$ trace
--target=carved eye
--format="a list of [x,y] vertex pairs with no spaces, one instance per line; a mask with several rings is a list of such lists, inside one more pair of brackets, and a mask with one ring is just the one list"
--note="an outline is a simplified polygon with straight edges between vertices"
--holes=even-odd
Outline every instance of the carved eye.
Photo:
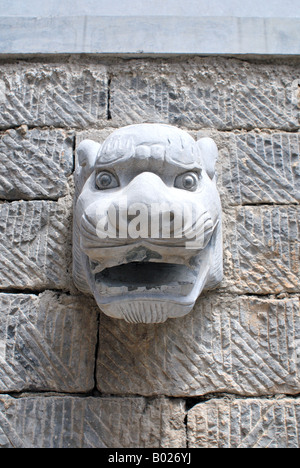
[[103,172],[99,172],[96,176],[95,182],[98,189],[102,190],[115,188],[119,186],[119,184],[117,178],[111,173],[107,171],[101,171]]
[[178,188],[190,191],[194,191],[197,188],[199,180],[199,175],[195,172],[187,172],[176,177],[175,181],[174,186]]

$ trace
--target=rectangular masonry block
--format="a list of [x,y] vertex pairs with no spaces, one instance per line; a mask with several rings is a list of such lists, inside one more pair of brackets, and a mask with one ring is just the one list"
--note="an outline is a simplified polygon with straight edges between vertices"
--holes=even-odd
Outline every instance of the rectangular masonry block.
[[21,294],[0,294],[0,392],[5,393],[11,392],[32,391],[84,392],[92,390],[94,386],[94,366],[97,337],[97,318],[98,310],[92,300],[78,296],[71,296],[48,291],[37,296]]
[[183,318],[171,319],[162,324],[129,324],[122,320],[115,320],[101,314],[100,323],[99,354],[97,364],[97,384],[100,391],[109,394],[140,394],[146,396],[165,394],[172,397],[185,396],[198,396],[213,392],[225,392],[253,396],[281,393],[296,394],[300,392],[300,362],[298,349],[300,336],[300,318],[299,297],[280,300],[242,296],[233,296],[212,293],[199,299],[194,310]]
[[[300,204],[300,137],[299,133],[277,132],[240,132],[236,133],[222,132],[207,129],[199,132],[188,131],[196,139],[207,136],[213,138],[219,148],[219,160],[217,164],[218,186],[223,206],[255,204]],[[76,133],[76,147],[83,139],[91,139],[101,143],[114,131],[113,127],[100,130],[91,129]]]
[[300,135],[296,133],[275,132],[271,133],[252,132],[242,133],[228,133],[213,132],[212,137],[216,142],[219,149],[218,178],[218,184],[220,188],[222,203],[232,205],[261,204],[300,204]]
[[271,294],[277,294],[283,292],[300,293],[300,236],[299,231],[300,207],[292,206],[283,206],[279,207],[273,206],[247,206],[224,211],[224,262],[225,278],[221,286],[227,291],[238,293]]
[[[300,276],[299,207],[293,206],[272,207],[268,206],[236,207],[224,212],[223,222],[224,226],[224,262],[225,278],[221,285],[221,289],[235,293],[278,294],[283,292],[300,293]],[[71,256],[70,240],[71,234],[71,206],[62,199],[57,202],[36,201],[4,203],[0,205],[0,289],[16,288],[40,290],[49,288],[69,290],[71,282],[70,272]]]
[[67,195],[68,191],[67,178],[72,174],[73,166],[73,134],[64,132],[63,130],[38,130],[40,129],[29,130],[24,126],[16,130],[10,130],[4,133],[0,138],[0,198],[5,200],[34,199],[55,199]]
[[186,434],[184,422],[185,413],[184,404],[181,400],[174,401],[162,398],[148,401],[143,398],[107,398],[48,396],[38,396],[15,399],[4,395],[0,400],[0,447],[5,448],[138,448],[169,448],[186,447]]
[[64,64],[19,63],[17,68],[14,64],[1,64],[0,69],[0,128],[5,129],[25,124],[31,126],[45,126],[81,128],[97,124],[102,120],[107,118],[107,107],[108,83],[105,66],[91,64],[87,65],[79,64],[68,65]]
[[70,281],[68,268],[70,268],[71,258],[70,236],[72,223],[70,202],[60,198],[59,202],[49,201],[26,201],[6,203],[0,203],[0,289],[29,289],[33,290],[54,289],[70,289]]
[[132,60],[120,65],[111,66],[110,107],[111,122],[113,126],[145,122],[161,122],[189,128],[209,127],[222,130],[262,128],[285,129],[299,129],[298,85],[299,73],[297,65],[277,63],[253,63],[220,57],[218,58],[195,58],[173,61],[157,60],[152,62],[144,60]]
[[193,407],[188,413],[187,425],[188,429],[188,443],[190,448],[300,448],[300,400],[284,398],[276,400],[259,399],[229,400],[218,399],[199,404]]

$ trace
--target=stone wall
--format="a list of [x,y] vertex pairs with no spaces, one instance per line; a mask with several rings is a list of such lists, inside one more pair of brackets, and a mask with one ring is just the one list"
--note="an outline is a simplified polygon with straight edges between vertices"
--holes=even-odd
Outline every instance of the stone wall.
[[[300,283],[299,203],[300,197],[300,63],[298,59],[242,60],[227,58],[176,58],[134,59],[73,57],[3,60],[0,65],[0,447],[300,447],[300,314],[299,305]],[[168,122],[197,135],[211,135],[219,146],[218,181],[223,207],[225,277],[220,287],[200,298],[193,312],[185,317],[154,325],[134,325],[111,319],[100,312],[92,299],[79,293],[72,283],[72,209],[74,156],[77,145],[85,136],[102,141],[115,127],[142,122]]]

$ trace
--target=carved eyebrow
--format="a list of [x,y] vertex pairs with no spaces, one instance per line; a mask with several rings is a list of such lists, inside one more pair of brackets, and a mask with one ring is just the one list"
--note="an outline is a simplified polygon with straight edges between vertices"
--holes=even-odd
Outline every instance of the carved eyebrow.
[[[134,161],[138,162],[141,167],[145,166],[145,170],[151,172],[151,168],[155,169],[156,168],[161,170],[164,174],[168,169],[178,173],[178,169],[181,173],[192,171],[198,172],[202,170],[202,165],[195,161],[189,164],[179,164],[181,163],[176,161],[170,160],[155,160],[155,158],[150,157],[144,160],[135,156],[131,156],[129,161]],[[95,169],[100,170],[108,169],[120,170],[128,168],[128,158],[124,157],[122,159],[105,162],[99,160],[98,158],[95,165]]]
[[104,163],[108,163],[121,159],[130,157],[134,155],[135,147],[134,142],[132,137],[126,137],[118,135],[120,136],[111,137],[104,143],[98,155],[96,163],[100,160]]

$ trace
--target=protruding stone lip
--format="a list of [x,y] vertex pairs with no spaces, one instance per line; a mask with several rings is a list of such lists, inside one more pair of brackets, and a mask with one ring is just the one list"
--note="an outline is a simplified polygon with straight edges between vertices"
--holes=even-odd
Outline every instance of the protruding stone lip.
[[[93,293],[99,307],[108,315],[115,318],[122,319],[132,323],[156,323],[163,322],[169,318],[182,317],[191,311],[199,294],[203,289],[207,280],[209,269],[207,263],[203,258],[203,269],[198,270],[190,270],[194,274],[193,282],[190,278],[190,284],[181,285],[179,281],[175,281],[169,285],[162,285],[156,284],[154,288],[150,290],[144,287],[138,288],[129,292],[127,287],[123,285],[119,290],[114,289],[113,285],[108,287],[106,291],[103,291],[103,283],[94,283]],[[148,261],[148,266],[152,263]],[[182,291],[182,287],[187,289]],[[179,267],[187,268],[181,265]],[[173,267],[178,267],[178,264]]]
[[[92,289],[99,306],[121,302],[140,301],[156,301],[176,304],[185,307],[192,307],[200,292],[205,285],[208,274],[208,267],[205,257],[195,267],[187,266],[183,264],[172,264],[169,262],[157,262],[153,261],[143,262],[132,262],[103,270],[94,274],[90,274],[90,279],[92,283]],[[149,280],[153,274],[153,281]]]
[[155,323],[155,324],[164,322],[168,319],[181,317],[187,314],[192,310],[194,303],[184,304],[157,298],[153,300],[154,298],[138,300],[140,299],[133,300],[125,298],[125,299],[116,303],[101,304],[101,307],[105,314],[114,318],[123,319],[127,322],[132,323]]
[[[134,319],[129,317],[130,304],[138,310],[143,317],[142,322],[146,323],[146,310],[151,310],[150,303],[156,304],[159,310],[164,310],[162,317],[182,316],[192,309],[198,296],[205,287],[209,274],[209,270],[211,250],[208,244],[202,249],[186,249],[182,246],[159,245],[151,239],[138,241],[132,244],[113,247],[113,256],[111,249],[101,247],[87,250],[90,256],[86,256],[87,268],[89,272],[89,284],[98,305],[107,314],[116,318],[123,318],[121,311],[127,314],[125,320],[131,321]],[[153,278],[157,277],[157,272],[162,271],[153,282],[149,281],[149,273],[144,280],[136,273],[134,282],[132,279],[131,274],[135,267],[142,270],[153,272]],[[164,277],[163,270],[171,270],[171,277]],[[214,235],[219,224],[217,220],[213,230]],[[210,241],[214,238],[212,234]]]

